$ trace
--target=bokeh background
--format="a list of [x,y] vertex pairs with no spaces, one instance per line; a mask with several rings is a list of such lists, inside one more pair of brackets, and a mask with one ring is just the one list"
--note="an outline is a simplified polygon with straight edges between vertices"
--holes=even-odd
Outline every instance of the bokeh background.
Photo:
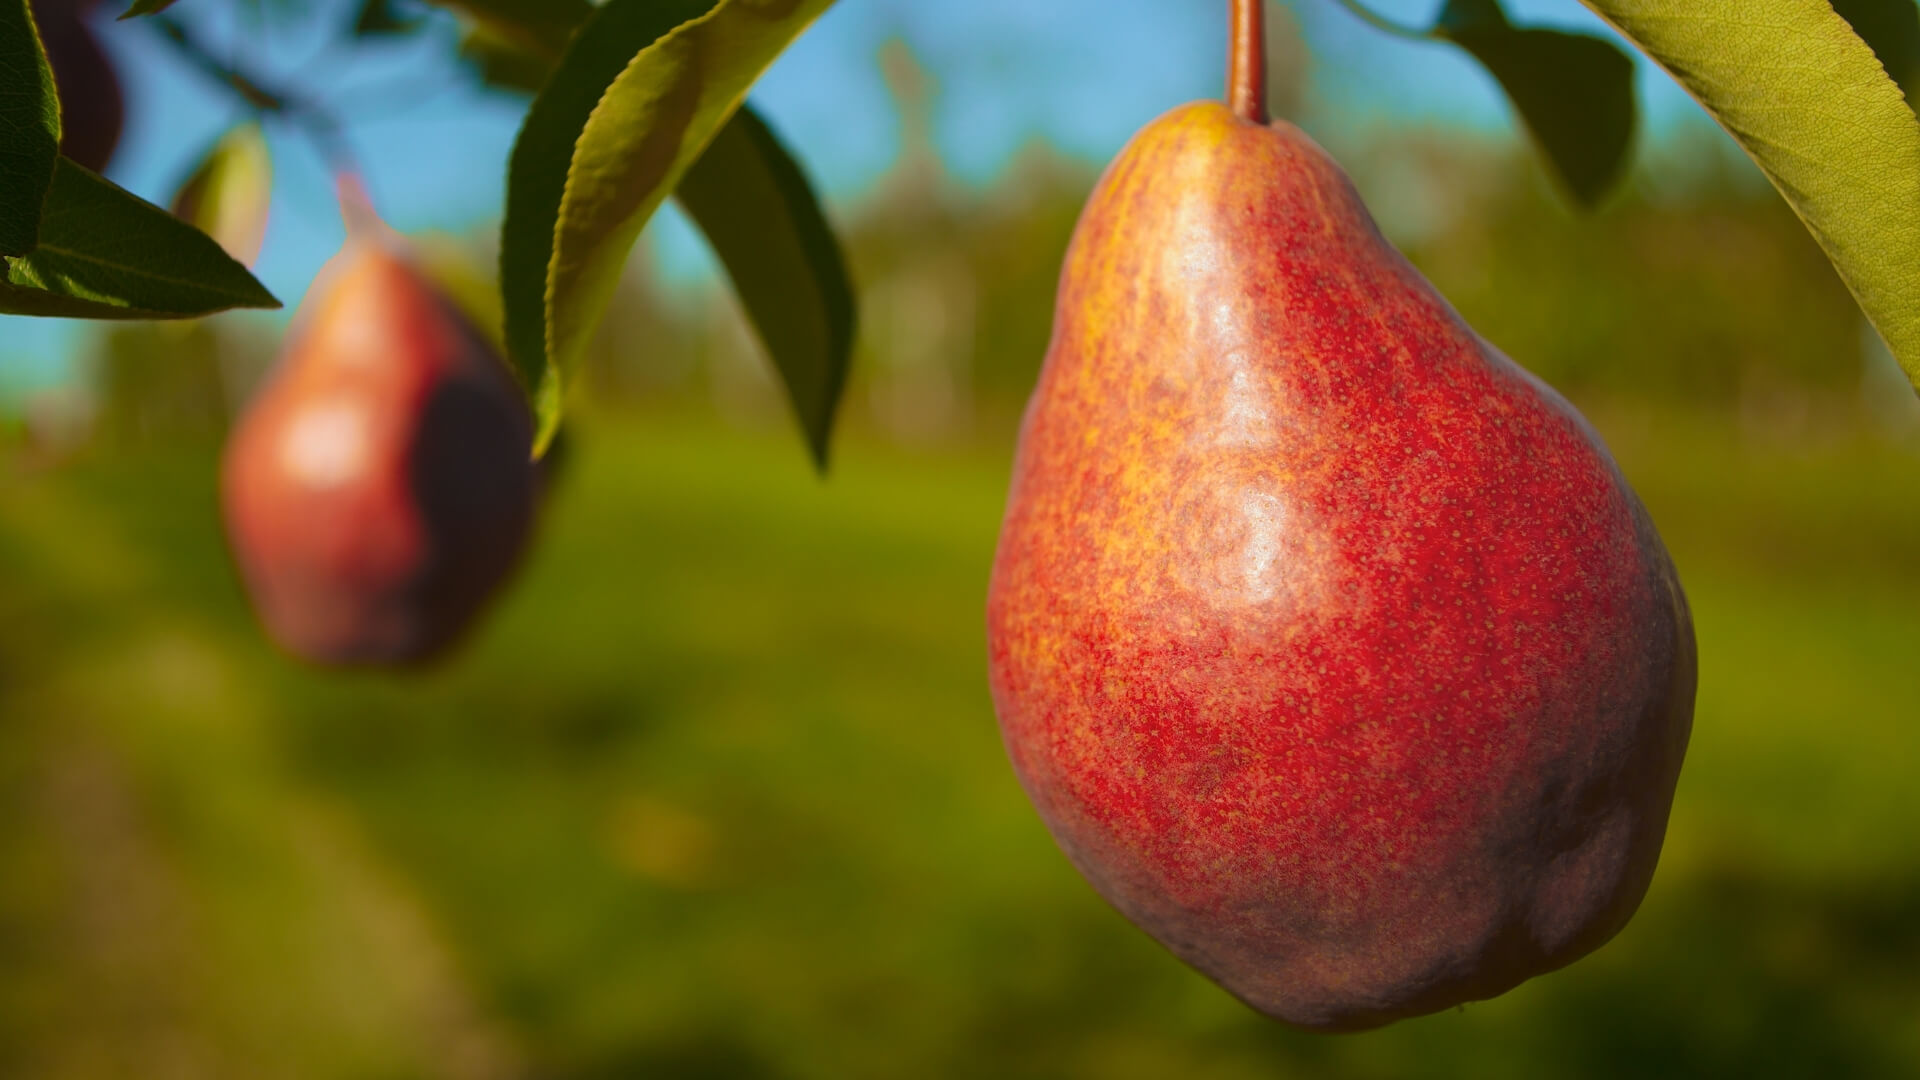
[[[830,477],[817,479],[753,340],[694,233],[670,213],[649,231],[598,344],[534,557],[466,649],[420,677],[322,675],[277,655],[254,624],[220,538],[213,467],[225,428],[271,360],[283,317],[228,316],[188,328],[0,321],[0,1075],[40,1078],[1192,1077],[1913,1076],[1920,1062],[1920,406],[1791,212],[1680,92],[1642,60],[1644,139],[1631,181],[1594,216],[1564,210],[1486,77],[1445,49],[1384,38],[1324,0],[1275,7],[1276,104],[1341,156],[1392,235],[1485,336],[1576,399],[1604,434],[1669,540],[1698,616],[1702,678],[1695,734],[1658,877],[1637,920],[1596,955],[1493,1001],[1356,1037],[1303,1036],[1255,1016],[1128,926],[1072,873],[1005,766],[985,685],[981,606],[1019,410],[1044,350],[1062,247],[1100,164],[1160,110],[1219,91],[1226,5],[1174,0],[979,1],[841,0],[753,95],[820,180],[861,288],[863,331]],[[175,11],[239,60],[312,89],[341,110],[386,214],[439,252],[485,271],[520,101],[478,88],[452,57],[452,25],[368,49],[343,43],[350,3],[205,3]],[[112,174],[161,200],[238,109],[139,23],[101,26],[133,89],[130,139]],[[279,179],[262,278],[293,300],[340,238],[326,175],[298,131],[272,128]],[[1573,0],[1509,3],[1517,17],[1602,32]],[[1416,22],[1438,4],[1377,0],[1378,10]]]

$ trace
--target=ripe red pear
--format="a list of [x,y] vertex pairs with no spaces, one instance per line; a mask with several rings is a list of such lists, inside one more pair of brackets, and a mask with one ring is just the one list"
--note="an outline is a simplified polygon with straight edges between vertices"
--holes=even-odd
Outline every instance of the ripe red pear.
[[533,427],[524,396],[492,345],[367,213],[309,291],[288,338],[277,370],[244,416],[225,451],[222,494],[230,543],[258,613],[274,638],[291,652],[318,663],[404,665],[431,659],[459,638],[514,568],[527,541],[535,509],[536,478],[530,454]]
[[1011,763],[1070,861],[1128,918],[1256,1009],[1308,1029],[1353,1031],[1495,995],[1594,950],[1627,923],[1653,876],[1691,723],[1696,671],[1691,618],[1672,564],[1647,514],[1592,429],[1560,396],[1482,341],[1379,233],[1345,174],[1300,130],[1209,103],[1181,107],[1145,128],[1107,170],[1082,215],[1063,270],[1052,343],[1025,419],[987,605],[992,689]]

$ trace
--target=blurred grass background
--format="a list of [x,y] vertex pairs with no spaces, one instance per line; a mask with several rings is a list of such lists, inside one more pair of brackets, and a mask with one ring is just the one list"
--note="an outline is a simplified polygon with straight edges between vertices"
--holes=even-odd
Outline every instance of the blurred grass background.
[[1727,425],[1677,413],[1609,433],[1674,548],[1698,612],[1703,678],[1696,734],[1659,877],[1640,917],[1599,954],[1496,1001],[1354,1038],[1299,1036],[1257,1018],[1108,911],[1058,855],[1004,766],[984,685],[979,608],[1007,463],[1003,452],[907,452],[856,435],[829,484],[811,479],[791,438],[650,413],[586,428],[532,565],[471,649],[424,680],[325,677],[282,660],[260,639],[221,552],[210,454],[203,448],[92,460],[12,479],[1,502],[0,789],[11,824],[0,843],[0,1071],[18,1076],[609,1077],[1166,1076],[1909,1075],[1920,1062],[1920,867],[1913,836],[1920,461],[1867,439],[1757,446]]
[[249,320],[96,330],[83,383],[27,402],[0,426],[0,1028],[0,1075],[40,1078],[555,1078],[1865,1076],[1920,1076],[1920,547],[1920,410],[1791,214],[1715,142],[1671,149],[1600,216],[1569,218],[1515,148],[1399,131],[1341,149],[1388,228],[1485,336],[1577,398],[1607,438],[1669,540],[1696,610],[1703,668],[1698,716],[1666,852],[1645,908],[1621,936],[1591,957],[1497,1000],[1356,1037],[1302,1036],[1255,1016],[1125,924],[1080,881],[1051,843],[1005,766],[986,689],[981,609],[1018,411],[1045,347],[1058,260],[1092,172],[1039,146],[990,189],[955,187],[922,141],[843,224],[863,295],[862,351],[831,478],[816,480],[727,294],[634,267],[594,357],[588,392],[533,559],[466,649],[424,677],[339,676],[299,668],[261,639],[227,560],[217,520],[214,464],[225,425],[271,357],[272,336]]

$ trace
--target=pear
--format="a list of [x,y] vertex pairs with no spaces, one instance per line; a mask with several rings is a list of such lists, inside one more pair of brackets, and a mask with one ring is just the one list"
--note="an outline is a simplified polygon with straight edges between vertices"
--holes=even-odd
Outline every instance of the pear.
[[349,237],[343,250],[325,267],[301,305],[275,374],[247,410],[224,452],[221,491],[229,541],[256,609],[272,636],[290,652],[317,663],[335,665],[409,665],[433,659],[459,638],[513,570],[527,542],[536,507],[537,474],[530,455],[533,426],[525,397],[493,346],[364,207],[349,184]]
[[1349,1032],[1490,997],[1594,950],[1622,928],[1649,889],[1691,725],[1697,666],[1690,614],[1676,572],[1648,515],[1593,430],[1560,396],[1481,339],[1380,234],[1345,173],[1299,129],[1210,102],[1177,108],[1142,130],[1104,174],[1079,220],[1063,270],[1052,342],[1024,420],[988,600],[991,689],[1009,757],[1026,791],[1068,859],[1122,914],[1254,1008],[1305,1029]]

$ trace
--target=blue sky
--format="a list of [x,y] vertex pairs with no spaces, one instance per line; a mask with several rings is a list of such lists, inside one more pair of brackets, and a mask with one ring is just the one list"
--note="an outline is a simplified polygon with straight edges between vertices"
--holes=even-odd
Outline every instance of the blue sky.
[[[987,182],[1030,140],[1043,139],[1090,161],[1105,161],[1150,118],[1183,101],[1220,95],[1225,61],[1225,3],[1204,0],[974,0],[959,5],[910,0],[841,0],[769,71],[752,98],[804,159],[832,206],[854,202],[883,175],[900,150],[900,126],[875,60],[881,44],[897,36],[912,46],[937,81],[934,139],[952,170],[969,181]],[[523,104],[459,86],[439,39],[350,53],[325,47],[326,33],[353,0],[314,0],[315,20],[243,25],[230,2],[177,7],[223,48],[246,54],[251,65],[325,99],[345,117],[377,203],[400,229],[471,230],[498,218],[506,162]],[[1513,130],[1504,98],[1480,69],[1452,48],[1402,41],[1364,25],[1332,0],[1290,0],[1310,51],[1307,127],[1330,143],[1380,125],[1451,126],[1498,134]],[[162,203],[202,149],[240,116],[225,93],[179,61],[147,26],[104,23],[107,45],[124,62],[131,100],[130,132],[111,173],[124,186]],[[278,296],[294,302],[341,237],[326,171],[297,133],[270,131],[278,169],[273,217],[258,275]],[[60,322],[0,318],[0,391],[60,379],[81,328]],[[1656,139],[1704,122],[1696,106],[1660,71],[1641,59],[1639,77],[1647,132]],[[1505,0],[1514,20],[1612,35],[1575,0]],[[699,272],[703,259],[683,223],[664,219],[653,236],[679,266]],[[1370,0],[1375,11],[1411,25],[1430,21],[1441,0]]]

